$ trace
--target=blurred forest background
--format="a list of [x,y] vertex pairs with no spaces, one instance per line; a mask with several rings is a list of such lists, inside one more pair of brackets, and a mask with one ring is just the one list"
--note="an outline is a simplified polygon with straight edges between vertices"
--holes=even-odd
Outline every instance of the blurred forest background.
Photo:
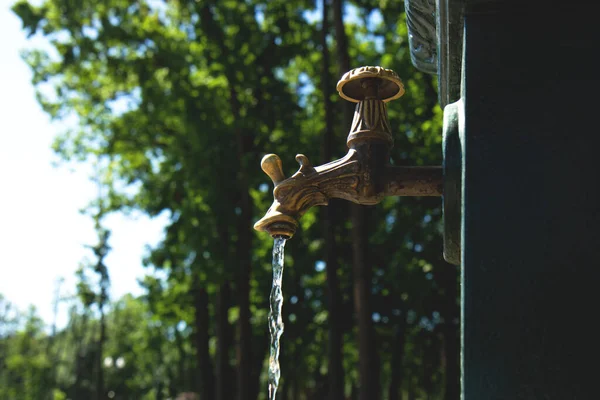
[[[92,262],[81,262],[75,298],[56,298],[71,307],[67,327],[45,326],[34,310],[21,314],[0,294],[0,399],[175,399],[187,394],[203,400],[248,400],[267,399],[268,323],[272,238],[251,229],[272,203],[272,184],[259,165],[264,153],[278,153],[288,174],[295,172],[294,154],[302,153],[318,164],[344,156],[353,105],[338,97],[334,86],[344,72],[363,65],[379,65],[395,70],[403,80],[408,94],[388,105],[395,142],[391,157],[396,165],[436,165],[441,163],[441,111],[438,105],[435,78],[418,71],[411,65],[403,0],[48,0],[16,3],[12,10],[21,18],[25,35],[43,34],[52,45],[51,53],[29,48],[24,55],[32,70],[40,104],[55,120],[75,119],[78,125],[55,139],[55,150],[67,163],[93,163],[99,196],[86,210],[97,226],[98,241],[89,245]],[[459,400],[458,269],[442,260],[441,205],[440,198],[388,198],[376,207],[353,206],[343,201],[332,201],[328,207],[314,209],[302,218],[300,230],[287,246],[283,287],[285,301],[281,359],[282,377],[277,399]],[[170,218],[162,243],[146,253],[145,295],[110,298],[110,278],[104,259],[110,251],[110,233],[102,224],[109,213],[134,211],[152,216],[167,212]]]

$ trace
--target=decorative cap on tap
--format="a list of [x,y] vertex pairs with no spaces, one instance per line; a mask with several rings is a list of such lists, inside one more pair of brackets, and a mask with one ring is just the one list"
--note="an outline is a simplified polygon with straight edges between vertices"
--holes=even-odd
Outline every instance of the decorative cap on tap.
[[365,99],[367,94],[363,82],[364,79],[374,78],[379,80],[378,85],[378,97],[380,101],[387,102],[399,98],[406,92],[399,76],[392,70],[377,66],[363,66],[365,67],[356,68],[344,74],[337,84],[336,88],[339,94],[342,98],[351,102],[357,103]]
[[394,71],[377,66],[366,66],[351,70],[342,76],[337,85],[338,92],[341,97],[351,102],[357,103],[350,131],[347,140],[348,147],[352,148],[361,143],[372,141],[385,142],[389,148],[393,146],[393,140],[387,114],[387,107],[385,103],[400,97],[405,93],[404,87],[399,77]]

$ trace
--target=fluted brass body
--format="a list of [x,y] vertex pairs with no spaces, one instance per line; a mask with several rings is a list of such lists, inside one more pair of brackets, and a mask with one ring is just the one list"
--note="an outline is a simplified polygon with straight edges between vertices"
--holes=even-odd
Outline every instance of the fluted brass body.
[[268,154],[261,160],[261,167],[274,183],[274,202],[264,217],[253,226],[256,230],[268,232],[273,237],[282,236],[290,239],[294,234],[298,225],[298,219],[312,206],[327,205],[330,198],[341,198],[358,204],[371,205],[379,203],[385,196],[442,196],[442,167],[402,167],[389,165],[389,151],[393,144],[393,140],[387,114],[387,102],[402,96],[404,89],[400,80],[394,72],[380,67],[361,67],[346,73],[337,84],[337,90],[342,98],[357,103],[352,124],[347,141],[349,151],[344,158],[314,168],[305,155],[299,154],[295,157],[301,167],[292,177],[285,179],[280,158],[274,154]]

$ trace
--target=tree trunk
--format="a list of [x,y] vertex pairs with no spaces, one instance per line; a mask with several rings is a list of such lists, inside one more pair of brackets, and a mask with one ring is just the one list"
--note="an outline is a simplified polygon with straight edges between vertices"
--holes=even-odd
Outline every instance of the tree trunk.
[[[371,269],[367,259],[367,237],[366,210],[364,206],[352,204],[351,209],[353,252],[353,270],[354,304],[358,322],[359,358],[360,386],[359,400],[375,400],[380,398],[379,369],[375,333],[373,329],[370,303],[371,291]],[[348,44],[343,21],[343,0],[332,0],[337,44],[337,53],[340,76],[351,69],[348,48]],[[350,128],[353,114],[353,104],[345,101],[343,126]]]
[[[329,348],[328,371],[328,400],[344,400],[343,342],[342,300],[337,273],[338,266],[334,227],[335,225],[333,207],[324,207],[321,212],[323,227],[323,236],[325,240],[325,255],[329,310]],[[324,164],[332,160],[332,144],[334,136],[333,107],[331,100],[332,88],[330,76],[330,56],[327,41],[329,26],[328,0],[322,0],[322,31],[321,41],[322,51],[322,75],[321,79],[325,114],[325,129],[322,150],[322,160]]]
[[[169,395],[170,398],[175,399],[180,392],[181,388],[179,388],[177,384],[177,380],[171,368],[167,368],[168,387],[168,391]],[[161,351],[160,357],[157,361],[157,363],[161,363],[163,359],[162,353]]]
[[192,385],[188,378],[185,367],[185,360],[186,356],[184,346],[184,339],[181,334],[177,328],[175,328],[175,342],[177,350],[178,357],[177,370],[177,376],[178,386],[179,390],[188,390],[192,389]]
[[155,400],[163,400],[164,396],[163,395],[163,390],[164,384],[161,382],[159,382],[156,389],[156,396]]
[[[174,387],[176,381],[171,367],[165,368],[167,379],[168,385],[164,383],[164,378],[161,376],[159,377],[156,370],[153,373],[153,379],[154,383],[153,385],[156,389],[156,396],[155,400],[163,400],[165,396],[164,395],[164,390],[166,389],[169,397],[175,398],[177,394]],[[159,365],[164,362],[164,358],[161,346],[157,346],[153,352],[153,358],[155,365]],[[151,336],[156,335],[152,331]],[[161,334],[162,337],[162,331]]]
[[388,400],[402,400],[402,395],[401,391],[403,380],[403,367],[404,351],[406,336],[406,317],[402,314],[401,321],[396,328],[396,332],[391,364],[391,372],[390,370],[391,378],[388,394]]
[[[240,171],[238,176],[240,198],[240,215],[238,227],[238,242],[237,255],[239,262],[239,266],[237,278],[237,288],[239,312],[238,325],[238,340],[237,354],[238,376],[238,400],[251,400],[256,398],[258,384],[253,384],[252,361],[252,334],[250,306],[251,253],[251,246],[252,232],[250,231],[252,223],[252,201],[248,192],[249,188],[245,162],[247,151],[244,145],[244,136],[238,122],[238,127],[235,128],[235,133],[237,145],[237,153],[240,164]],[[240,117],[239,110],[239,101],[231,80],[230,82],[230,102],[234,118],[239,121]]]
[[228,318],[230,299],[230,290],[229,283],[227,282],[221,284],[218,290],[216,304],[217,309],[216,316],[216,327],[217,345],[216,368],[217,383],[216,394],[216,400],[230,400],[232,397],[232,380],[230,375],[229,356],[229,352],[231,345],[231,339],[230,328]]
[[358,323],[359,357],[360,388],[359,395],[359,400],[371,400],[380,399],[379,368],[377,350],[370,303],[371,293],[371,269],[366,260],[366,253],[367,231],[364,223],[366,219],[365,213],[366,209],[361,206],[355,206],[351,208],[352,213],[353,263],[353,271],[354,305]]
[[204,31],[213,41],[221,44],[221,55],[220,60],[226,68],[226,76],[229,89],[229,104],[233,118],[233,133],[235,140],[236,154],[238,162],[237,191],[239,198],[238,206],[240,213],[237,226],[237,244],[236,258],[239,262],[236,277],[237,302],[239,309],[236,352],[237,366],[237,400],[252,400],[256,398],[258,391],[258,380],[262,363],[253,363],[252,350],[252,332],[250,306],[250,289],[252,238],[253,237],[252,224],[253,202],[249,192],[248,167],[249,155],[255,155],[254,135],[251,127],[246,127],[240,112],[240,101],[236,87],[243,84],[236,79],[237,62],[233,63],[230,58],[231,51],[224,43],[224,35],[221,27],[214,17],[212,7],[205,2],[199,7],[200,21]]
[[436,347],[436,341],[432,332],[424,331],[422,333],[423,338],[422,342],[423,350],[423,388],[425,392],[425,400],[430,400],[434,398],[434,393],[436,388],[432,378],[440,364],[440,360],[438,358],[439,353]]
[[410,379],[408,381],[408,400],[416,400],[416,394],[415,385],[411,376]]
[[194,272],[193,281],[193,288],[195,315],[195,330],[196,352],[197,362],[199,370],[200,380],[200,385],[199,392],[201,400],[214,400],[214,374],[209,352],[209,320],[208,295],[205,288],[203,287],[197,274]]
[[290,400],[299,400],[299,396],[298,389],[297,380],[292,377],[293,381],[292,380],[290,391],[291,391]]
[[[348,43],[343,20],[343,14],[344,0],[332,0],[333,14],[337,47],[337,54],[340,76],[344,73],[350,70],[350,61],[348,49]],[[350,104],[350,109],[352,109],[352,104],[348,102],[343,102],[346,104]]]
[[97,360],[96,369],[97,367],[96,376],[96,387],[95,396],[96,400],[100,400],[104,398],[104,385],[103,362],[103,351],[104,345],[106,338],[106,328],[104,308],[101,304],[100,309],[100,319],[99,323],[100,334],[97,347]]

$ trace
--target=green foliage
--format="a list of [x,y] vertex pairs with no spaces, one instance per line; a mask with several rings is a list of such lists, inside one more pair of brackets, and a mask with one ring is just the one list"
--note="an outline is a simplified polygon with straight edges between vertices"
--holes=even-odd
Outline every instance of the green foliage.
[[[209,393],[210,374],[228,382],[231,399],[238,390],[235,374],[248,367],[253,384],[247,389],[261,399],[265,398],[266,324],[270,283],[271,238],[251,231],[251,224],[260,218],[272,202],[269,179],[258,168],[262,155],[273,152],[281,156],[287,176],[294,172],[293,156],[300,152],[317,162],[321,151],[324,123],[321,24],[314,1],[296,0],[197,1],[45,0],[39,7],[22,0],[12,6],[28,36],[44,35],[53,51],[28,50],[23,55],[31,67],[40,105],[56,120],[76,121],[55,140],[54,149],[67,162],[93,162],[97,167],[96,181],[104,188],[102,197],[88,209],[97,221],[98,245],[91,247],[97,263],[83,263],[68,326],[50,337],[31,313],[29,323],[0,332],[0,398],[15,398],[15,393],[27,393],[28,398],[93,398],[98,387],[120,399],[172,399],[182,392]],[[400,357],[403,382],[399,389],[419,398],[423,392],[441,399],[445,382],[459,378],[444,371],[440,354],[449,332],[456,332],[456,269],[441,261],[440,199],[392,198],[369,210],[369,258],[373,272],[372,293],[373,323],[377,333],[383,388],[394,382],[396,357]],[[387,1],[357,1],[346,4],[346,28],[352,65],[381,65],[395,70],[403,79],[408,94],[388,106],[395,142],[391,158],[396,165],[428,165],[441,163],[441,116],[434,79],[415,70],[410,63],[403,0]],[[286,249],[285,295],[281,393],[308,398],[323,398],[327,381],[329,313],[323,260],[325,248],[318,210],[312,210],[301,220],[301,229]],[[136,209],[152,217],[164,213],[170,217],[162,242],[144,257],[149,274],[140,282],[146,293],[138,299],[128,296],[111,302],[108,296],[108,270],[103,260],[108,251],[108,234],[99,221],[108,212],[127,212]],[[343,206],[339,206],[340,224],[335,228],[344,331],[343,362],[347,395],[355,394],[358,383],[357,331],[353,322],[350,223]],[[335,155],[344,155],[347,127],[342,124],[342,100],[334,96]],[[241,368],[239,336],[246,322],[250,324],[250,364]],[[334,83],[339,72],[332,59],[329,80]],[[327,38],[333,54],[336,43],[332,30]],[[103,385],[98,384],[98,367],[103,373]],[[231,296],[226,295],[225,284],[232,286]]]
[[23,319],[21,329],[3,335],[0,339],[0,364],[2,372],[0,376],[0,398],[12,399],[17,398],[26,400],[43,399],[46,393],[46,388],[51,382],[51,361],[45,352],[47,340],[44,334],[42,321],[37,317],[35,309],[31,308],[25,315],[19,316]]

